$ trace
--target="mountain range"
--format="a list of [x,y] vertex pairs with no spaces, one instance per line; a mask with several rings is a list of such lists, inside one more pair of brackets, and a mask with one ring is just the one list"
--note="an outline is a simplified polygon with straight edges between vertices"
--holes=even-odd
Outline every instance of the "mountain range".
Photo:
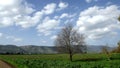
[[[23,46],[9,45],[0,45],[0,54],[54,54],[58,53],[57,50],[58,49],[54,46],[41,46],[29,45]],[[103,46],[99,46],[91,45],[92,46],[87,46],[87,53],[100,53],[102,49]],[[107,47],[107,50],[110,51],[116,48],[114,47]]]

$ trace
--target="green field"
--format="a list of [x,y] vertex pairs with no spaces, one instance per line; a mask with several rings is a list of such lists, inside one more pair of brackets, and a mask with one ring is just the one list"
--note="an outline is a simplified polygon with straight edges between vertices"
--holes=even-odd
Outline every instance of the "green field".
[[102,54],[84,54],[80,55],[82,54],[77,54],[73,56],[73,60],[72,63],[69,59],[69,55],[67,54],[51,54],[47,55],[0,55],[0,59],[1,59],[8,62],[12,64],[18,68],[120,68],[120,54],[112,54],[108,57],[110,57],[110,59],[106,56],[108,55]]

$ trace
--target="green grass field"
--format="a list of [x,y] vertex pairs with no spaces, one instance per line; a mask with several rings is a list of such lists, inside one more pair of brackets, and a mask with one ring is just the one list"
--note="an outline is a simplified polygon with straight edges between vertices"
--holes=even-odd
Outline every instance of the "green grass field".
[[110,55],[110,59],[106,56],[108,55],[102,54],[81,54],[83,55],[77,54],[73,56],[73,60],[72,63],[69,59],[69,55],[67,54],[50,54],[48,55],[0,55],[0,59],[4,60],[12,64],[18,68],[120,68],[120,54],[112,54]]

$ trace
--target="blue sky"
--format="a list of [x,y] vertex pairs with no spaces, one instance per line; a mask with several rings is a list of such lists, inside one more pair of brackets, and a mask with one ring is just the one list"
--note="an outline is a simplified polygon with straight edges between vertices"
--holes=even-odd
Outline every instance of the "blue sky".
[[53,46],[54,44],[54,40],[58,37],[55,35],[59,32],[61,28],[63,28],[65,24],[69,23],[73,23],[74,27],[78,29],[80,33],[84,33],[86,37],[86,43],[90,45],[103,45],[107,44],[110,46],[114,46],[120,39],[120,23],[117,19],[120,14],[120,1],[118,0],[0,0],[0,44],[14,44],[19,46],[24,45],[30,45],[49,46]]

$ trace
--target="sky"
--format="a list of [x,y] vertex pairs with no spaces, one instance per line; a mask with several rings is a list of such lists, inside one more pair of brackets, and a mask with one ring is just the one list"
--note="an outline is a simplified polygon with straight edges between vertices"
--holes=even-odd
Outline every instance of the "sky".
[[75,28],[78,28],[78,31],[81,33],[85,34],[86,38],[86,44],[91,45],[104,45],[108,44],[110,46],[116,46],[118,41],[120,40],[120,23],[117,19],[120,14],[120,1],[118,0],[0,0],[0,44],[4,44],[5,45],[10,44],[19,45],[17,46],[29,45],[48,46],[54,46],[54,41],[57,37],[58,32],[63,28],[66,24],[71,23],[73,24]]

